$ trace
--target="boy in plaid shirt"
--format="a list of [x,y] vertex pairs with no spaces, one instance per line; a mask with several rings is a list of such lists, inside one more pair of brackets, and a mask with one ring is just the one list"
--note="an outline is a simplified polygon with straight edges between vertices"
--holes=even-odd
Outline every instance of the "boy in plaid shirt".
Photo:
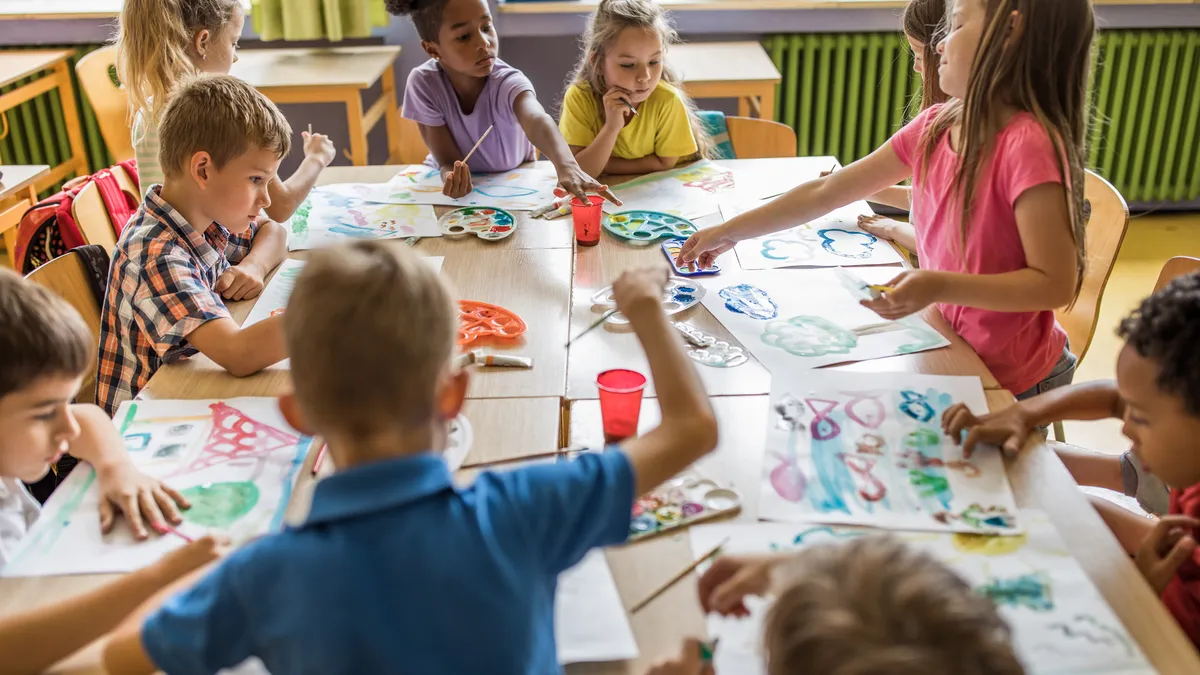
[[203,76],[181,86],[164,111],[160,126],[160,160],[166,176],[162,186],[148,190],[142,205],[122,233],[114,253],[102,315],[96,400],[110,414],[142,388],[161,365],[202,353],[236,376],[246,376],[285,358],[281,316],[242,329],[232,319],[222,299],[240,300],[256,296],[262,289],[264,277],[286,256],[286,232],[280,224],[257,217],[270,202],[267,186],[290,147],[291,128],[276,106],[250,86],[230,76]]

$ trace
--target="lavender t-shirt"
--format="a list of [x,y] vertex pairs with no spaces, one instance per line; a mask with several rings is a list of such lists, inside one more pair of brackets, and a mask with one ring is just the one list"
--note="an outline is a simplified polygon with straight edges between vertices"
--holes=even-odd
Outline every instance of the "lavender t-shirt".
[[[468,167],[475,172],[495,172],[508,171],[534,158],[534,148],[521,127],[513,110],[513,104],[517,96],[525,91],[534,92],[532,84],[521,71],[497,59],[472,112],[468,114],[463,112],[450,80],[438,62],[431,59],[411,71],[407,82],[402,110],[403,117],[427,126],[446,126],[461,153],[467,153],[491,125],[492,131],[468,161]],[[430,154],[425,163],[437,167],[437,161]]]

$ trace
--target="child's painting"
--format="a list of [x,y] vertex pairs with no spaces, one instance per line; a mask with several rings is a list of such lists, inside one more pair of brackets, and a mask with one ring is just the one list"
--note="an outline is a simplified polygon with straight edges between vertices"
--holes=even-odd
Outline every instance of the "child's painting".
[[[865,203],[861,202],[840,209],[820,219],[779,232],[738,242],[735,247],[736,254],[743,269],[754,270],[790,267],[827,267],[901,264],[903,258],[890,243],[857,227],[857,215],[871,213]],[[726,221],[760,204],[722,204],[721,213]]]
[[773,372],[766,454],[760,491],[759,515],[763,520],[810,521],[904,529],[961,532],[1018,533],[1014,498],[998,450],[984,447],[965,459],[959,446],[941,432],[941,415],[952,403],[963,402],[978,416],[987,413],[986,401],[979,378],[932,376],[903,373],[851,373],[781,369]]
[[319,248],[357,239],[404,239],[412,237],[441,237],[434,209],[429,205],[373,203],[360,198],[341,194],[326,187],[314,189],[288,222],[289,236],[289,250],[293,251]]
[[[115,417],[131,458],[140,470],[168,482],[190,500],[192,507],[182,512],[184,522],[176,529],[192,539],[214,532],[229,538],[236,544],[279,529],[298,473],[313,442],[287,425],[274,398],[236,398],[227,400],[140,400],[124,402]],[[185,542],[182,537],[166,534],[138,543],[122,520],[110,534],[101,536],[98,525],[99,496],[92,467],[81,463],[47,501],[43,514],[3,572],[4,577],[127,572],[146,566]]]
[[[702,303],[769,371],[790,367],[815,368],[841,363],[868,360],[918,352],[947,346],[950,342],[918,316],[910,316],[898,321],[887,321],[859,304],[861,288],[849,288],[844,280],[848,275],[840,270],[815,269],[811,270],[763,270],[737,274],[727,271],[718,276],[696,279],[708,289]],[[885,270],[885,281],[893,271]]]
[[581,562],[559,575],[555,599],[554,630],[559,664],[620,661],[638,657],[638,648],[625,610],[603,551],[595,548],[585,555]]
[[606,203],[605,209],[611,212],[644,210],[660,212],[691,219],[699,218],[718,212],[722,204],[754,203],[764,198],[775,196],[794,187],[800,182],[785,172],[739,167],[733,162],[734,169],[709,160],[702,160],[679,168],[647,175],[614,187],[613,192],[624,203],[620,208]]
[[458,207],[481,206],[517,211],[529,211],[548,204],[555,199],[554,190],[558,183],[557,173],[548,162],[540,162],[530,166],[520,167],[508,172],[488,174],[472,174],[473,191],[465,197],[453,199],[442,194],[443,184],[439,170],[423,165],[406,166],[388,182],[383,184],[342,184],[323,186],[321,190],[378,204],[420,204]]
[[[890,532],[950,566],[978,592],[992,599],[1011,628],[1018,657],[1031,675],[1155,673],[1140,649],[1071,554],[1044,512],[1022,509],[1020,516],[1028,531],[1018,538],[981,535]],[[787,551],[877,533],[867,529],[809,524],[758,523],[754,524],[713,524],[691,528],[691,544],[696,556],[702,555],[728,537],[723,553],[730,555]],[[763,622],[770,603],[753,597],[746,603],[752,615],[744,620],[713,615],[707,617],[709,638],[720,637],[714,660],[716,673],[765,674],[760,647]]]

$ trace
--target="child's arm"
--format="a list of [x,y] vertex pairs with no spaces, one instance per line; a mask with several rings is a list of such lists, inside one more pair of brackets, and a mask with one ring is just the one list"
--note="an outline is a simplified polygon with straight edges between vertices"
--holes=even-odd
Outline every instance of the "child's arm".
[[678,163],[680,157],[663,157],[653,154],[637,159],[628,159],[617,157],[610,157],[604,169],[604,174],[617,175],[629,175],[649,173],[668,170],[674,168]]
[[94,405],[77,404],[72,406],[72,412],[80,429],[80,435],[70,443],[69,452],[78,459],[89,462],[97,473],[97,483],[102,498],[99,504],[101,532],[106,534],[112,530],[117,512],[124,513],[136,540],[145,540],[148,535],[143,520],[156,530],[162,530],[165,522],[177,525],[183,521],[175,504],[185,509],[191,506],[182,495],[156,478],[144,474],[133,465],[119,433],[112,421],[100,408]]
[[607,188],[601,185],[590,175],[582,170],[551,117],[545,111],[532,90],[526,90],[517,96],[513,105],[514,113],[531,142],[556,167],[560,188],[586,202],[588,192],[601,194],[614,203],[620,204]]
[[269,195],[272,203],[264,210],[273,221],[284,222],[292,216],[314,187],[321,173],[336,157],[334,146],[327,136],[303,131],[301,135],[304,141],[304,149],[305,157],[297,169],[287,181],[282,181],[277,177],[268,185]]
[[443,190],[444,195],[455,199],[463,197],[473,190],[469,168],[462,161],[464,156],[445,125],[435,126],[418,124],[421,135],[433,158],[438,163],[444,185]]
[[205,537],[166,555],[152,565],[127,575],[85,594],[0,620],[0,653],[5,657],[0,663],[0,675],[16,675],[38,673],[110,631],[125,617],[162,588],[195,569],[217,558],[219,554],[219,546],[213,537]]
[[893,186],[884,189],[868,197],[866,201],[906,211],[911,209],[912,188],[904,186]]
[[253,238],[251,249],[241,261],[227,269],[217,281],[214,290],[229,300],[243,300],[258,296],[264,288],[266,276],[280,264],[287,256],[287,232],[281,224],[272,220],[266,220],[260,224]]
[[883,239],[895,242],[909,251],[917,251],[915,227],[910,223],[901,222],[880,216],[870,216],[860,215],[857,224],[864,231]]
[[277,315],[244,328],[239,327],[232,319],[224,318],[210,320],[186,335],[186,339],[198,350],[234,376],[246,377],[286,358],[286,348],[283,331],[283,315]]
[[887,143],[868,156],[836,172],[801,185],[780,197],[758,208],[738,216],[717,227],[707,228],[692,236],[684,245],[680,254],[680,263],[699,261],[701,267],[709,268],[717,256],[729,250],[739,241],[782,230],[800,223],[807,222],[911,177],[911,170]]

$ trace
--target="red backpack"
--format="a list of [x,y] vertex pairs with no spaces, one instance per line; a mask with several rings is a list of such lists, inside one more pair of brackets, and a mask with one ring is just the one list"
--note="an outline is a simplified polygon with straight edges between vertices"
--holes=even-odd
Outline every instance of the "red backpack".
[[95,183],[117,237],[139,206],[139,196],[123,191],[113,172],[124,170],[135,185],[139,184],[135,160],[126,160],[111,168],[68,182],[60,192],[38,203],[25,212],[17,228],[17,240],[14,252],[19,271],[23,275],[79,246],[84,246],[86,242],[71,212],[72,205],[79,192],[89,183]]

